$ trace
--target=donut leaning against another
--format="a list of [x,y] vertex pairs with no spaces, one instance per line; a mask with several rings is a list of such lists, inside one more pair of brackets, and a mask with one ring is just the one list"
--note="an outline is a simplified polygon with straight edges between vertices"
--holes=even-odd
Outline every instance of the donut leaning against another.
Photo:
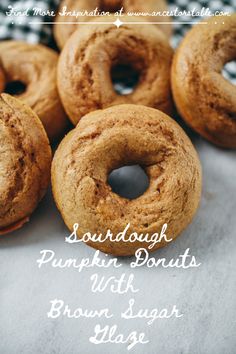
[[[10,94],[15,96],[20,99],[31,107],[41,120],[50,139],[58,138],[65,130],[67,123],[67,119],[58,94],[56,79],[56,70],[58,58],[58,54],[51,49],[39,44],[29,44],[24,42],[10,40],[12,41],[4,41],[0,42],[0,65],[4,75],[2,75],[0,89],[0,93],[5,91]],[[19,85],[21,91],[17,92]]]
[[222,76],[222,70],[225,64],[236,58],[236,13],[229,16],[214,17],[207,21],[207,24],[201,24],[194,26],[182,41],[174,57],[172,68],[172,86],[174,99],[178,110],[183,119],[196,131],[211,142],[222,147],[229,148],[236,148],[236,87]]
[[[133,1],[127,0],[63,0],[60,4],[53,28],[55,37],[58,47],[62,49],[71,34],[78,28],[83,27],[79,24],[67,23],[76,21],[81,22],[89,21],[94,17],[86,16],[75,17],[67,15],[63,17],[64,9],[68,12],[82,12],[84,11],[91,12],[98,8],[98,10],[113,13],[123,8],[125,12],[130,12],[139,13],[146,12],[150,13],[157,12],[163,12],[167,10],[167,5],[165,0],[137,0]],[[144,18],[141,16],[134,16],[136,20],[146,20],[159,22],[170,22],[170,18],[166,16],[148,16]],[[169,23],[167,24],[159,24],[158,26],[169,38],[172,31]],[[103,15],[100,20],[105,20]],[[58,22],[65,22],[65,24],[57,23]],[[123,19],[123,15],[121,19]]]
[[1,94],[0,97],[0,234],[7,233],[19,228],[25,223],[44,195],[48,186],[50,179],[51,155],[51,151],[46,133],[40,120],[30,108],[20,101],[6,94]]
[[[163,225],[168,223],[168,235],[173,239],[183,231],[191,221],[198,207],[201,193],[201,166],[196,152],[191,142],[180,126],[173,120],[163,113],[155,109],[139,105],[121,105],[95,111],[83,117],[76,127],[61,142],[55,154],[52,165],[52,185],[54,198],[64,220],[69,229],[73,231],[73,224],[79,224],[78,239],[86,232],[105,235],[108,229],[115,235],[124,230],[127,224],[130,223],[128,234],[135,232],[151,235],[156,232],[160,233]],[[140,164],[145,170],[149,178],[149,188],[139,197],[132,200],[121,197],[113,192],[108,183],[108,177],[111,171],[122,166]],[[108,239],[104,243],[88,241],[89,245],[104,252],[120,256],[133,255],[138,248],[143,247],[148,249],[148,242],[113,242]],[[153,251],[167,243],[163,240],[148,251]]]
[[[152,25],[147,26],[139,24],[124,24],[120,28],[116,28],[113,24],[89,24],[80,29],[76,30],[67,42],[60,56],[58,67],[58,89],[64,107],[72,123],[76,125],[82,116],[94,110],[120,104],[140,104],[156,108],[168,114],[172,114],[172,102],[170,86],[170,73],[173,51],[169,44],[165,35],[156,27]],[[113,85],[111,72],[113,68],[119,65],[128,65],[136,71],[139,76],[139,80],[133,91],[129,94],[125,95],[121,95],[115,92]]]

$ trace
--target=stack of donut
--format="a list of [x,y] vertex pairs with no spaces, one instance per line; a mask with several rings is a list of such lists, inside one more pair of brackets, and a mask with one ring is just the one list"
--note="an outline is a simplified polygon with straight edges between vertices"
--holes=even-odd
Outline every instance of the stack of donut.
[[[201,167],[196,151],[187,135],[177,123],[169,117],[174,115],[176,107],[181,117],[197,132],[214,144],[227,148],[236,148],[236,88],[221,75],[223,65],[236,58],[236,15],[220,17],[216,23],[215,18],[208,20],[206,25],[197,25],[187,34],[175,54],[169,44],[170,26],[139,23],[141,19],[134,19],[126,15],[122,16],[123,25],[117,28],[113,23],[116,17],[86,19],[87,25],[72,25],[68,16],[63,17],[65,24],[55,24],[54,33],[59,48],[63,48],[59,56],[56,52],[41,45],[30,45],[22,42],[8,41],[0,43],[0,89],[2,93],[0,98],[1,154],[0,233],[6,233],[22,226],[28,219],[47,189],[50,177],[51,151],[49,143],[62,136],[67,126],[67,116],[76,127],[70,131],[60,143],[52,162],[51,177],[54,199],[68,228],[73,231],[73,224],[80,224],[78,237],[87,232],[98,234],[110,229],[112,233],[119,233],[129,223],[129,232],[152,234],[159,231],[164,223],[168,224],[168,231],[173,239],[183,231],[191,221],[198,207],[201,193]],[[130,200],[114,193],[108,183],[108,176],[112,170],[129,164],[140,164],[149,177],[149,187],[140,197]],[[121,7],[126,11],[152,11],[165,9],[164,1],[147,1],[144,6],[142,1],[105,0],[101,2],[77,1],[63,0],[59,10],[62,15],[67,11],[93,9],[100,6],[101,10],[114,12]],[[118,65],[131,67],[138,75],[138,82],[131,93],[123,95],[114,90],[111,73]],[[116,255],[132,255],[140,247],[148,248],[148,242],[107,242],[102,243],[92,242],[88,244],[104,252]],[[151,250],[166,245],[164,241]]]

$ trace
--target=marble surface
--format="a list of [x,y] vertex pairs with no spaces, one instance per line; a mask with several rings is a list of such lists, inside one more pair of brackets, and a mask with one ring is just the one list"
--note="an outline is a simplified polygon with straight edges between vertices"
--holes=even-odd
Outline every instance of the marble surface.
[[[130,259],[121,259],[122,269],[87,269],[80,273],[74,269],[59,269],[46,265],[39,269],[36,262],[42,249],[52,249],[58,258],[93,257],[94,251],[84,244],[68,244],[64,242],[65,236],[69,234],[54,204],[50,191],[40,205],[28,224],[20,230],[0,239],[0,354],[65,354],[127,353],[126,345],[110,344],[95,345],[89,342],[89,337],[93,335],[93,329],[96,323],[103,325],[117,323],[120,332],[127,334],[134,330],[145,333],[150,343],[135,346],[130,352],[140,354],[234,354],[236,350],[236,303],[235,299],[236,289],[236,273],[235,269],[236,245],[236,152],[221,150],[194,135],[192,139],[199,153],[203,169],[203,189],[201,205],[193,222],[175,242],[153,254],[156,259],[164,257],[168,259],[175,258],[189,248],[191,253],[202,265],[198,268],[183,269],[169,268],[142,268],[130,269]],[[88,319],[69,319],[65,317],[54,319],[47,318],[51,299],[63,299],[72,308],[80,307],[91,309],[108,307],[114,312],[115,318],[106,320]],[[112,294],[109,290],[97,295],[91,292],[90,276],[96,272],[107,277],[114,275],[118,277],[124,272],[128,275],[133,273],[135,277],[135,286],[141,290],[135,294]],[[118,314],[126,308],[131,297],[135,299],[138,308],[170,308],[175,303],[183,314],[182,318],[158,319],[150,326],[142,319],[128,321],[120,318]]]

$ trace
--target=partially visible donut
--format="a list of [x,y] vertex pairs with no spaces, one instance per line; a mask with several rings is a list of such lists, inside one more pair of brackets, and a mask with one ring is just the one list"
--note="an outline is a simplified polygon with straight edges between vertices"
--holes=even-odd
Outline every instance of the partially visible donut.
[[176,105],[179,112],[185,121],[196,131],[211,142],[217,145],[228,148],[236,148],[236,87],[222,76],[222,69],[226,63],[236,59],[236,13],[228,16],[213,17],[204,24],[195,25],[183,40],[175,55],[172,68],[172,82],[173,94]]
[[[56,82],[56,70],[58,58],[58,54],[54,51],[42,45],[38,44],[34,45],[18,41],[2,41],[0,44],[0,67],[5,74],[0,79],[0,93],[4,91],[17,97],[30,106],[40,118],[50,139],[56,138],[62,134],[65,129],[67,123],[67,119],[59,97]],[[17,84],[20,84],[23,88],[23,93],[18,93],[14,91]]]
[[0,97],[0,234],[10,232],[20,227],[25,223],[45,193],[49,183],[50,178],[51,152],[47,136],[41,122],[32,110],[22,102],[11,96],[6,94],[1,94]]
[[5,80],[6,82],[4,71],[1,65],[1,62],[0,64],[0,92],[4,92],[3,91],[5,87]]
[[[168,238],[174,238],[182,232],[191,221],[198,207],[201,191],[201,168],[197,154],[189,139],[179,125],[165,114],[157,110],[139,105],[121,105],[102,110],[95,111],[83,117],[74,130],[67,135],[60,144],[55,154],[52,165],[52,186],[55,201],[68,228],[72,231],[74,224],[79,223],[77,234],[80,239],[85,232],[106,234],[108,228],[115,235],[125,229],[126,225],[131,223],[127,235],[133,232],[142,233],[151,235],[156,232],[160,232],[164,222],[168,224]],[[131,200],[121,197],[113,192],[107,181],[109,174],[112,170],[128,164],[140,164],[145,170],[149,178],[149,187],[141,197]],[[89,245],[104,252],[120,256],[132,255],[140,247],[148,248],[148,242],[114,242],[107,240],[103,243],[89,241]],[[153,251],[167,243],[164,240],[148,251]]]
[[[57,15],[55,19],[55,25],[53,26],[54,34],[57,44],[59,48],[63,48],[70,35],[81,25],[67,22],[81,22],[90,21],[94,17],[86,16],[81,16],[77,17],[69,16],[63,16],[59,14],[64,12],[63,9],[65,8],[67,12],[77,12],[86,10],[90,12],[97,8],[98,10],[113,13],[119,10],[123,7],[125,13],[129,12],[138,13],[144,13],[163,12],[167,10],[167,5],[165,0],[137,0],[133,1],[129,0],[63,0],[60,5]],[[171,19],[167,16],[146,16],[142,21],[148,20],[154,22],[167,22]],[[158,26],[169,38],[172,32],[170,24],[159,24]],[[142,16],[133,16],[134,18],[142,20]],[[65,22],[65,24],[57,23],[58,22]]]
[[[85,26],[83,28],[76,30],[67,42],[60,56],[58,67],[58,88],[61,99],[65,109],[71,121],[76,125],[82,116],[96,109],[102,109],[114,105],[127,103],[140,104],[156,108],[168,114],[172,114],[172,101],[170,87],[170,71],[173,52],[164,34],[156,27],[152,25],[147,26],[130,24],[117,28],[112,24],[105,24],[101,25]],[[139,74],[139,81],[133,92],[127,95],[121,95],[115,92],[112,81],[111,74],[112,67],[118,64],[128,64],[134,68]]]

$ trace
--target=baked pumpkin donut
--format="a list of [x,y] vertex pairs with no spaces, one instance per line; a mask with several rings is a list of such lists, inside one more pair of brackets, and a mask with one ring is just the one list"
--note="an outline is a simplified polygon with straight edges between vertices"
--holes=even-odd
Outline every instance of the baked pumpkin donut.
[[59,98],[56,81],[56,71],[58,56],[56,52],[42,45],[38,44],[34,45],[18,41],[2,41],[0,44],[0,61],[4,74],[1,78],[0,93],[4,91],[20,99],[31,107],[40,118],[50,139],[56,138],[63,133],[67,123],[67,119]]
[[179,112],[184,119],[191,127],[208,140],[217,145],[228,148],[236,148],[236,87],[222,76],[222,70],[225,64],[236,58],[236,13],[229,16],[213,17],[206,24],[196,25],[186,36],[183,40],[175,55],[172,68],[172,82],[173,94],[176,105]]
[[[136,1],[127,0],[63,0],[60,5],[55,21],[55,25],[53,27],[55,40],[56,40],[58,47],[62,49],[71,34],[80,26],[82,25],[68,22],[84,22],[89,21],[95,17],[89,16],[79,16],[77,17],[65,15],[65,12],[69,13],[86,11],[90,13],[96,9],[101,12],[110,12],[110,14],[114,13],[122,8],[124,13],[131,12],[136,13],[138,12],[143,13],[163,12],[167,10],[167,5],[165,0],[134,0]],[[148,20],[152,22],[169,22],[170,18],[166,16],[147,16],[142,21]],[[158,26],[169,38],[172,32],[170,24],[159,24]],[[142,16],[133,16],[134,18],[142,20]],[[104,15],[100,20],[104,20]],[[65,24],[61,24],[61,22],[65,22]]]
[[0,92],[4,92],[3,91],[5,87],[5,82],[6,80],[3,68],[2,67],[0,62]]
[[[164,223],[168,223],[168,235],[174,239],[190,222],[198,207],[201,190],[201,168],[197,154],[189,139],[178,124],[162,112],[151,108],[139,105],[120,105],[101,110],[95,111],[83,117],[76,127],[61,142],[55,154],[52,165],[52,183],[54,198],[64,220],[71,232],[74,224],[79,223],[78,238],[87,232],[105,235],[108,229],[115,235],[125,229],[126,225],[131,223],[127,235],[134,232],[152,234],[160,231]],[[112,170],[128,164],[140,164],[145,170],[149,178],[149,187],[140,197],[130,200],[113,193],[107,181],[109,175]],[[103,242],[93,242],[89,241],[89,245],[104,252],[120,256],[132,255],[140,247],[148,248],[148,242],[113,242],[109,240]],[[152,251],[167,244],[164,240],[149,251]]]
[[[75,126],[82,116],[94,110],[106,108],[113,105],[124,104],[140,104],[156,108],[169,114],[172,114],[172,103],[170,85],[170,72],[172,56],[173,52],[164,34],[153,25],[148,26],[142,25],[127,25],[117,28],[113,25],[109,24],[85,26],[81,29],[75,31],[66,44],[60,56],[58,67],[58,88],[61,99],[65,109],[72,122]],[[118,65],[130,65],[139,75],[139,80],[132,93],[125,95],[121,95],[115,92],[112,81],[112,68]]]
[[45,193],[49,183],[50,178],[51,152],[48,139],[42,124],[39,119],[31,109],[19,100],[6,94],[1,94],[0,97],[0,192],[0,235],[14,230],[22,226],[27,220]]

